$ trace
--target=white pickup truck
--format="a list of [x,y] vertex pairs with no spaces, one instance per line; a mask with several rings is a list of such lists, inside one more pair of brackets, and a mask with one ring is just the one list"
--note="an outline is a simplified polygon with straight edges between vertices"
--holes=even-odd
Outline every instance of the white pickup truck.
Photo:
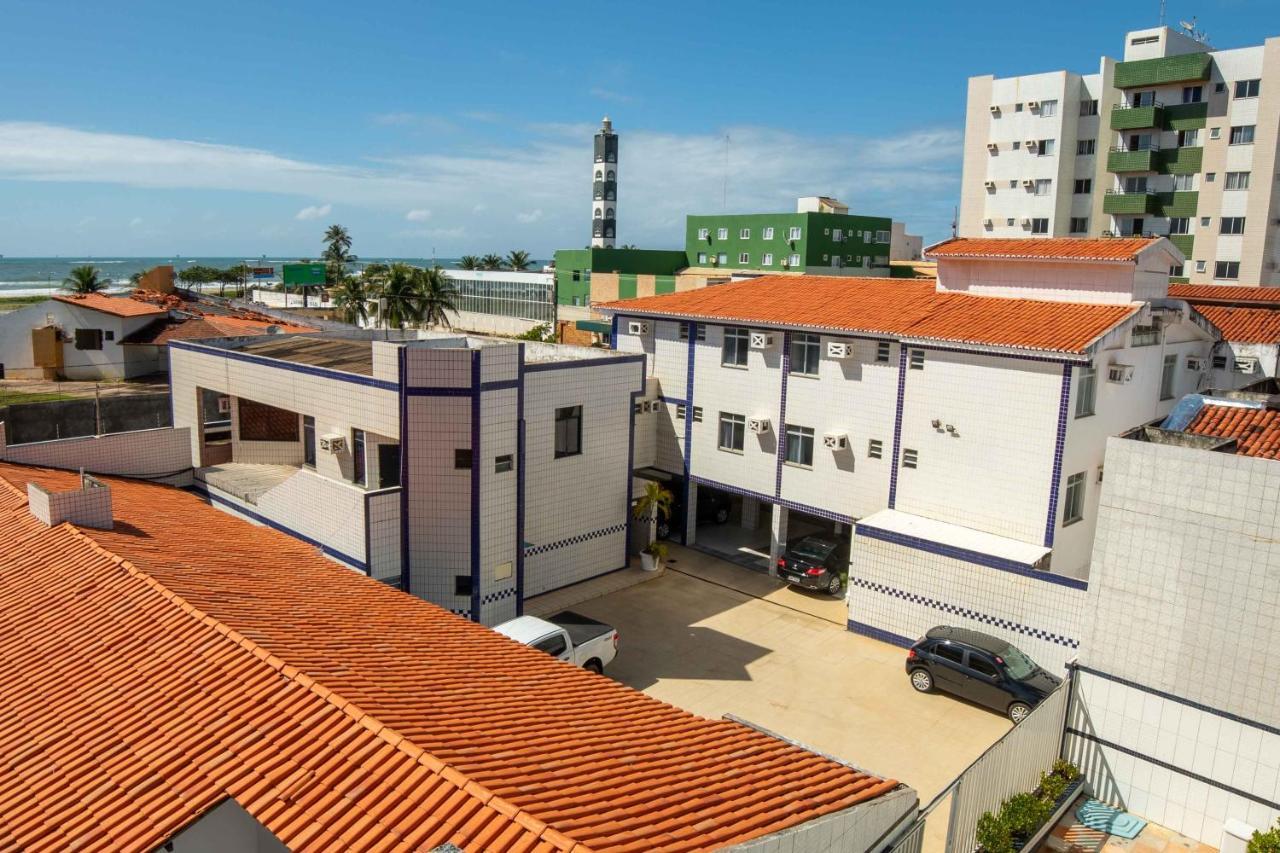
[[522,644],[541,651],[585,669],[600,674],[616,655],[619,637],[617,631],[610,626],[569,611],[565,611],[547,619],[531,616],[522,616],[497,625],[494,630]]

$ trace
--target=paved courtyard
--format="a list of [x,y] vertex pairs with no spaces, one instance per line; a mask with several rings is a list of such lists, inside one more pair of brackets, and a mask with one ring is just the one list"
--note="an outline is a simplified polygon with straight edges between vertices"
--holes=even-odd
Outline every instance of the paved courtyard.
[[779,582],[694,550],[672,547],[673,565],[662,576],[573,605],[573,609],[616,626],[622,636],[620,650],[607,675],[665,701],[712,718],[732,714],[868,770],[909,783],[926,802],[1010,727],[1003,717],[944,695],[915,694],[903,671],[904,650],[847,632],[843,623],[843,603],[779,586]]

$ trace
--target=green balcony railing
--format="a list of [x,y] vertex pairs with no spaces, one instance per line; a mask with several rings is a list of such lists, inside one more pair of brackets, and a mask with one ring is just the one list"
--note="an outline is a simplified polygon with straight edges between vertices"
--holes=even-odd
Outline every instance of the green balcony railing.
[[1180,191],[1169,193],[1158,193],[1159,205],[1155,212],[1162,216],[1173,217],[1190,217],[1196,215],[1198,202],[1198,191]]
[[1208,52],[1178,55],[1126,62],[1116,64],[1113,82],[1115,87],[1122,89],[1144,86],[1149,86],[1209,80],[1212,59]]
[[1113,148],[1108,152],[1107,163],[1107,170],[1114,173],[1155,171],[1157,159],[1159,152],[1157,148],[1151,148],[1135,150],[1128,150],[1120,148]]
[[1116,106],[1112,109],[1110,123],[1112,130],[1119,131],[1160,127],[1164,121],[1164,111],[1163,106],[1156,104],[1133,107]]
[[1194,235],[1188,234],[1172,234],[1167,237],[1179,250],[1186,258],[1191,259],[1194,241]]
[[1159,199],[1156,194],[1148,192],[1126,192],[1113,190],[1107,192],[1104,198],[1103,212],[1107,214],[1122,215],[1155,213],[1159,204]]
[[1163,128],[1170,130],[1189,130],[1202,128],[1206,127],[1207,107],[1207,102],[1202,102],[1171,105],[1163,108]]
[[1157,163],[1159,172],[1165,174],[1182,175],[1199,173],[1202,167],[1203,153],[1203,147],[1191,146],[1161,150]]

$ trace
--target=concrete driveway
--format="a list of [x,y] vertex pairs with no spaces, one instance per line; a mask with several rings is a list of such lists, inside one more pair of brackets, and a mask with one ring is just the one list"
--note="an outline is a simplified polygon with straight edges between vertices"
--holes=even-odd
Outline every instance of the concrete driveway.
[[832,618],[844,605],[779,587],[774,580],[699,552],[672,547],[673,565],[661,577],[575,605],[573,609],[616,626],[621,636],[620,650],[607,675],[658,698],[710,718],[730,713],[867,770],[905,782],[917,789],[924,804],[1010,727],[1004,717],[945,695],[921,695],[911,689],[903,669],[905,650],[850,633]]

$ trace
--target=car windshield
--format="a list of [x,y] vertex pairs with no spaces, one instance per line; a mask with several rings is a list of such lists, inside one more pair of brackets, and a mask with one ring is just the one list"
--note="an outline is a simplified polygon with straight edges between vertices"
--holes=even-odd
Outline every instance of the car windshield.
[[1016,680],[1023,680],[1031,676],[1038,670],[1038,666],[1028,657],[1015,647],[1008,646],[1000,654],[1009,676]]
[[805,538],[796,545],[793,550],[796,555],[803,558],[818,559],[825,559],[835,547],[835,543],[820,539]]

